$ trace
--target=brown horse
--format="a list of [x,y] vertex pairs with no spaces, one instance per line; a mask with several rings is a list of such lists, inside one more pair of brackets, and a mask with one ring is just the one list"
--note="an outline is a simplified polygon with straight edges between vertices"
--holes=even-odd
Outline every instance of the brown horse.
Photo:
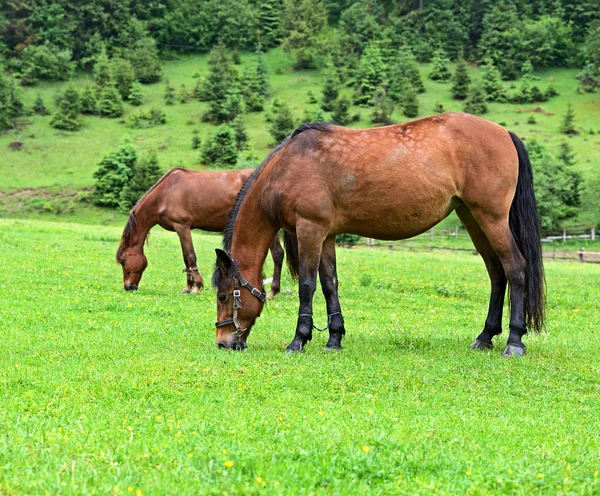
[[528,154],[521,140],[498,125],[469,114],[451,113],[385,127],[363,130],[348,129],[321,123],[303,125],[269,155],[244,186],[230,215],[224,238],[225,251],[217,250],[217,267],[212,279],[218,293],[217,344],[221,347],[243,349],[248,335],[263,307],[264,293],[254,287],[261,288],[261,271],[270,242],[279,228],[285,229],[286,249],[291,270],[299,275],[299,293],[300,305],[295,336],[287,351],[301,351],[313,335],[312,301],[318,272],[327,306],[329,335],[327,348],[340,349],[345,328],[338,297],[335,250],[335,235],[345,233],[390,240],[405,239],[425,232],[455,210],[467,229],[487,268],[491,282],[491,294],[488,313],[483,330],[471,346],[476,349],[492,349],[492,338],[501,333],[503,305],[508,281],[510,285],[510,332],[504,356],[525,354],[522,338],[528,327],[538,330],[544,325],[545,289],[538,218]]
[[[169,171],[142,197],[131,211],[115,258],[123,266],[124,290],[136,290],[147,265],[147,260],[143,251],[144,244],[151,228],[158,224],[166,230],[175,231],[180,238],[187,275],[187,285],[183,293],[197,293],[203,286],[203,279],[196,265],[196,256],[192,242],[190,229],[201,229],[206,231],[219,232],[223,231],[229,214],[235,204],[237,196],[244,183],[251,175],[254,169],[224,172],[202,172],[178,168]],[[275,268],[270,294],[271,298],[280,291],[280,279],[284,253],[277,235],[270,242]]]

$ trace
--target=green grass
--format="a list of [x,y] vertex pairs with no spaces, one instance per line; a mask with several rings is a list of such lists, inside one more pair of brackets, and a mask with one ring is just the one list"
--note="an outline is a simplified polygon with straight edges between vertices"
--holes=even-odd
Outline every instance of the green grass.
[[[117,228],[28,221],[0,220],[0,328],[3,338],[0,368],[0,494],[131,494],[226,494],[596,494],[600,492],[599,352],[597,334],[600,267],[561,263],[547,263],[549,304],[547,332],[526,338],[528,357],[506,361],[501,355],[506,332],[492,353],[472,353],[468,346],[481,328],[486,311],[489,284],[481,259],[472,255],[339,250],[340,294],[348,332],[343,353],[324,353],[326,335],[317,332],[303,355],[286,355],[283,350],[293,336],[298,292],[285,274],[282,287],[293,291],[269,303],[249,338],[249,349],[241,354],[216,349],[214,292],[207,290],[198,296],[180,294],[184,281],[178,241],[172,233],[154,232],[147,253],[150,264],[137,293],[124,293],[119,267],[112,262],[121,231]],[[200,270],[209,276],[218,236],[195,234]],[[325,322],[324,302],[320,293],[316,298],[316,324]]]
[[[52,116],[29,116],[21,120],[18,128],[0,135],[0,148],[3,158],[0,162],[0,215],[7,217],[39,217],[40,212],[45,219],[106,223],[112,223],[113,213],[99,210],[88,213],[88,205],[81,205],[61,214],[38,209],[33,212],[14,204],[6,194],[22,188],[80,189],[94,185],[92,175],[100,158],[117,147],[125,137],[130,138],[141,153],[156,149],[162,167],[166,169],[177,166],[201,169],[200,154],[191,147],[192,131],[197,128],[204,143],[216,128],[200,121],[207,104],[196,101],[168,106],[164,104],[165,82],[168,78],[178,91],[183,83],[190,91],[197,81],[192,77],[198,70],[202,75],[207,73],[207,55],[192,55],[165,62],[163,80],[157,84],[145,86],[146,101],[143,108],[160,107],[166,112],[168,124],[149,129],[129,129],[120,120],[86,116],[81,131],[73,133],[56,130],[49,125]],[[552,83],[561,95],[546,103],[530,105],[489,104],[490,112],[483,117],[501,123],[527,140],[535,138],[556,151],[561,140],[567,139],[577,154],[578,166],[586,179],[597,173],[597,157],[600,146],[600,135],[588,131],[600,132],[598,113],[600,94],[577,94],[576,69],[554,69],[538,73],[542,90]],[[320,97],[321,80],[320,71],[292,71],[292,59],[277,48],[265,55],[271,71],[272,97],[287,101],[299,122],[307,108],[311,108],[306,95],[309,90]],[[431,115],[436,102],[441,102],[447,111],[462,111],[464,103],[451,100],[449,83],[438,83],[428,80],[429,64],[422,64],[421,69],[427,92],[418,96],[420,107],[419,117]],[[273,145],[262,112],[245,115],[251,145],[262,159]],[[64,83],[42,83],[35,87],[24,89],[24,101],[29,108],[39,92],[49,108],[53,108],[53,96]],[[569,139],[558,133],[568,103],[574,105],[577,127],[584,132]],[[370,127],[371,109],[354,107],[352,113],[360,112],[361,119],[353,127]],[[545,113],[536,113],[537,125],[526,124],[531,110],[540,106]],[[8,152],[8,144],[17,140],[25,144],[21,152]],[[398,122],[408,120],[397,107],[392,118]],[[78,85],[90,80],[89,74],[80,74],[75,81]],[[253,54],[242,54],[243,65],[253,62]],[[126,115],[138,110],[125,104]],[[472,76],[477,77],[478,69],[471,68]],[[583,217],[580,222],[591,223],[590,219]],[[351,89],[344,89],[345,94],[351,95]],[[243,73],[244,65],[238,71]]]

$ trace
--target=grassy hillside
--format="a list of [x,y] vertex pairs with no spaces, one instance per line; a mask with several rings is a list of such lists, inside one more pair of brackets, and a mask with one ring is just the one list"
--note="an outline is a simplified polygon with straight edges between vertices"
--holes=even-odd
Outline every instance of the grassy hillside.
[[[190,90],[195,85],[194,72],[207,72],[207,57],[202,55],[183,56],[164,64],[163,82],[144,87],[146,101],[143,108],[160,107],[167,113],[168,124],[150,129],[129,129],[121,120],[86,116],[81,131],[73,133],[57,130],[49,126],[51,116],[30,116],[21,120],[17,129],[0,135],[0,148],[2,156],[0,163],[0,215],[14,217],[56,217],[68,220],[96,222],[121,222],[122,215],[92,209],[74,200],[66,209],[67,200],[59,202],[62,206],[40,208],[57,196],[76,197],[78,191],[93,186],[92,175],[100,158],[117,147],[125,137],[129,137],[141,152],[156,150],[163,169],[178,166],[201,169],[199,152],[191,148],[192,131],[197,128],[204,143],[215,127],[200,121],[206,105],[195,100],[169,107],[164,104],[165,82],[168,78],[178,91],[182,83]],[[526,139],[536,138],[554,150],[562,139],[568,139],[577,154],[578,166],[585,178],[598,173],[597,157],[600,144],[600,134],[600,94],[578,94],[575,78],[577,70],[557,69],[539,73],[541,89],[552,83],[561,95],[546,103],[533,105],[489,104],[490,112],[484,116],[507,127]],[[284,100],[290,104],[299,123],[306,109],[311,107],[306,94],[310,90],[319,97],[321,81],[319,71],[293,71],[291,60],[278,48],[265,55],[271,70],[272,97]],[[447,111],[462,110],[464,103],[451,100],[449,83],[441,84],[427,80],[428,64],[420,66],[427,90],[419,96],[420,116],[432,115],[436,102],[441,102]],[[245,115],[251,145],[262,159],[273,145],[262,113]],[[30,107],[39,92],[47,105],[51,109],[53,97],[61,84],[42,83],[35,87],[23,89],[26,107]],[[568,102],[575,107],[577,127],[584,132],[578,136],[566,138],[558,132]],[[370,109],[356,107],[351,113],[360,112],[361,118],[355,127],[370,127]],[[11,152],[8,147],[12,141],[22,141],[24,150]],[[75,81],[78,86],[89,80],[90,75],[80,74]],[[397,108],[392,118],[398,123],[406,119]],[[253,54],[242,55],[243,64],[252,62]],[[538,124],[526,124],[533,110]],[[127,114],[137,109],[125,104]],[[472,76],[477,77],[477,68],[471,68]],[[14,192],[24,188],[34,188],[28,191]],[[56,211],[68,211],[57,217]]]
[[[284,355],[283,350],[293,336],[298,293],[285,274],[282,287],[293,291],[268,304],[249,339],[249,349],[244,354],[216,350],[214,293],[206,291],[196,297],[180,294],[184,281],[176,236],[156,232],[147,251],[150,265],[136,294],[123,292],[120,268],[112,261],[120,233],[117,228],[0,220],[0,327],[4,349],[0,369],[0,491],[4,494],[170,494],[176,489],[177,494],[299,494],[383,494],[598,493],[600,443],[597,329],[600,267],[565,264],[548,264],[549,326],[544,334],[526,337],[528,358],[508,361],[501,356],[506,332],[490,354],[468,350],[485,319],[489,287],[483,262],[472,255],[432,255],[345,250],[339,251],[340,295],[348,332],[343,353],[323,353],[326,335],[318,332],[303,355]],[[208,276],[214,257],[217,236],[196,235],[200,268]],[[326,309],[319,293],[315,305],[316,323],[324,323]]]

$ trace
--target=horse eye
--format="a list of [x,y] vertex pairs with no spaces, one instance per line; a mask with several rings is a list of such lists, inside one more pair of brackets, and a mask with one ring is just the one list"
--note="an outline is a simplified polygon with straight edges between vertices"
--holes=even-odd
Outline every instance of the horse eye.
[[224,302],[227,300],[227,295],[221,294],[216,295],[218,296],[219,301]]

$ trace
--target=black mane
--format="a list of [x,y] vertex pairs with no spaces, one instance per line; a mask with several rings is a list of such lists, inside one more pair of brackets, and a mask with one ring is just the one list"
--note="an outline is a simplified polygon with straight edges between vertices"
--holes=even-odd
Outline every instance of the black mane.
[[[230,252],[232,241],[235,222],[242,203],[246,195],[256,181],[257,178],[276,153],[280,151],[288,142],[298,135],[306,131],[313,130],[323,132],[332,132],[331,124],[323,122],[314,122],[312,123],[304,123],[297,128],[276,147],[267,156],[248,178],[245,182],[237,196],[235,204],[228,217],[225,228],[223,232],[223,249],[228,253]],[[217,263],[212,279],[212,283],[213,287],[217,287],[221,278],[221,273]]]

